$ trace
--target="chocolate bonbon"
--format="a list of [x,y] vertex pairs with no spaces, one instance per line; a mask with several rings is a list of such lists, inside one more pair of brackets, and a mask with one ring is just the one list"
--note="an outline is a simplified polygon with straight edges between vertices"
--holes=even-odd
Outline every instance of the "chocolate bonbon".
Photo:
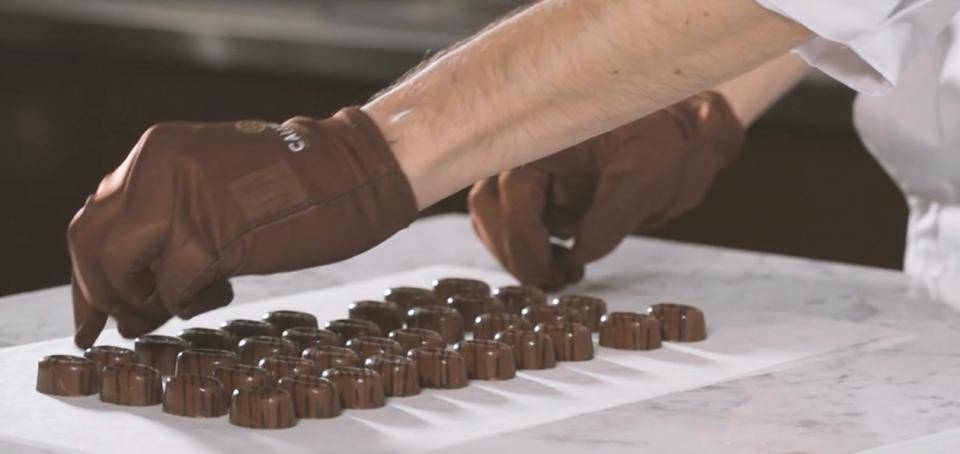
[[556,366],[557,358],[553,345],[552,337],[542,332],[536,332],[529,330],[513,328],[498,332],[493,339],[512,346],[517,369],[530,369],[535,370],[552,368]]
[[433,292],[442,303],[447,301],[451,296],[458,295],[476,295],[485,296],[490,295],[490,286],[484,282],[479,280],[466,278],[449,277],[436,280],[433,283]]
[[234,389],[232,393],[229,414],[229,423],[243,427],[265,429],[276,429],[294,427],[297,422],[296,414],[291,394],[287,391],[278,387],[246,387]]
[[286,339],[272,336],[253,336],[242,339],[238,346],[238,359],[241,364],[258,365],[263,358],[274,356],[297,356],[299,353],[294,343]]
[[418,328],[402,328],[391,332],[388,337],[395,340],[400,343],[403,349],[404,355],[411,349],[419,347],[445,347],[446,343],[440,334],[433,330]]
[[229,350],[235,350],[236,345],[231,334],[221,329],[201,328],[188,328],[181,331],[177,336],[186,342],[188,348],[199,348]]
[[438,299],[432,290],[418,287],[394,287],[383,292],[384,300],[398,305],[403,313],[415,307],[438,305],[442,304],[442,301]]
[[339,319],[330,321],[326,324],[325,329],[336,333],[344,344],[349,339],[360,336],[373,336],[378,337],[383,335],[379,327],[374,323],[368,320],[356,319]]
[[408,311],[406,322],[406,326],[410,328],[419,328],[432,330],[440,334],[446,344],[452,343],[460,341],[464,338],[464,322],[461,315],[455,310],[446,306],[427,306],[414,308]]
[[318,373],[313,362],[309,360],[295,356],[272,356],[261,359],[258,366],[263,369],[270,372],[278,380],[288,376],[301,375],[314,375]]
[[593,332],[598,332],[601,317],[607,313],[607,309],[606,302],[602,299],[585,295],[570,294],[561,296],[553,300],[552,304],[557,306],[566,307],[576,310],[582,319],[582,323],[586,326]]
[[535,326],[540,323],[560,321],[561,322],[571,322],[582,323],[582,318],[578,311],[568,307],[552,305],[534,305],[526,307],[522,311],[522,316],[530,322],[531,326]]
[[256,366],[241,364],[236,364],[232,365],[218,367],[214,370],[213,377],[220,381],[228,396],[235,389],[240,387],[265,386],[271,386],[276,384],[276,377],[272,372]]
[[162,410],[167,413],[179,416],[200,418],[224,416],[228,410],[230,394],[219,379],[207,376],[189,374],[167,377],[164,388]]
[[473,339],[481,339],[492,340],[497,332],[513,328],[530,329],[530,325],[528,321],[520,315],[503,312],[499,313],[489,313],[478,316],[474,324]]
[[647,314],[655,317],[659,320],[662,340],[667,341],[692,342],[705,340],[707,336],[704,315],[700,309],[688,305],[668,303],[654,304],[647,309]]
[[411,349],[406,355],[416,363],[421,387],[425,388],[456,389],[465,387],[468,383],[467,371],[464,359],[459,353],[441,348],[433,348],[424,347]]
[[305,312],[286,310],[276,310],[265,313],[262,317],[262,321],[266,322],[274,326],[276,333],[280,333],[291,328],[307,327],[318,328],[318,323],[317,318],[313,315]]
[[176,369],[176,375],[194,374],[199,375],[212,376],[216,368],[235,365],[237,361],[237,354],[231,351],[212,349],[187,349],[178,354]]
[[319,419],[332,418],[340,415],[342,411],[339,393],[336,385],[328,379],[315,376],[298,375],[282,378],[278,386],[291,394],[297,418],[305,419]]
[[538,287],[518,285],[516,286],[506,286],[498,288],[493,291],[493,296],[502,301],[505,307],[505,311],[514,314],[520,314],[523,308],[530,305],[547,305],[547,295]]
[[356,367],[337,367],[328,369],[323,372],[323,377],[328,379],[336,385],[340,393],[342,407],[350,409],[365,409],[381,407],[385,405],[385,400],[383,384],[380,374],[374,370]]
[[604,315],[601,320],[599,330],[599,342],[601,346],[618,349],[637,350],[649,350],[661,347],[661,337],[659,321],[654,316],[629,312],[613,312]]
[[504,305],[500,300],[488,295],[453,295],[447,301],[447,305],[460,313],[464,323],[464,327],[466,331],[473,332],[475,319],[482,314],[504,312]]
[[141,362],[151,366],[159,370],[162,375],[173,375],[175,372],[177,355],[182,351],[187,349],[187,343],[182,338],[159,335],[146,335],[137,338],[135,341],[135,350]]
[[402,345],[395,340],[381,337],[364,336],[360,336],[347,341],[346,347],[355,351],[362,360],[368,357],[380,354],[400,354],[404,353]]
[[297,327],[285,330],[282,334],[283,338],[289,340],[294,343],[298,352],[300,353],[307,348],[314,345],[325,345],[340,346],[344,343],[337,334],[329,330],[313,327]]
[[132,350],[121,347],[106,345],[100,345],[87,348],[84,353],[84,357],[94,362],[97,367],[96,369],[98,374],[107,366],[112,364],[127,363],[134,363],[139,361],[137,354]]
[[590,330],[584,324],[573,322],[563,322],[555,321],[538,324],[535,329],[536,332],[541,332],[550,336],[553,341],[553,345],[556,355],[558,361],[583,361],[592,359],[594,354],[592,338]]
[[327,369],[337,367],[359,367],[362,363],[358,354],[351,349],[343,347],[322,345],[315,345],[304,350],[301,357],[314,362],[315,370],[319,373]]
[[383,382],[385,395],[391,397],[401,397],[418,395],[421,391],[416,363],[411,359],[404,356],[388,354],[382,354],[367,358],[363,366],[379,373]]
[[277,329],[274,325],[263,321],[239,319],[224,321],[220,326],[221,330],[228,332],[231,336],[234,347],[235,349],[240,341],[248,337],[257,336],[279,336],[282,331]]
[[348,308],[348,314],[350,319],[358,319],[370,321],[377,325],[381,332],[385,334],[402,327],[404,317],[404,313],[398,305],[390,302],[367,300],[352,302]]
[[516,367],[511,346],[502,342],[491,340],[465,340],[456,344],[454,348],[464,359],[469,379],[486,380],[504,380],[514,378],[516,374]]
[[69,355],[49,355],[39,361],[36,387],[37,391],[46,394],[60,396],[83,396],[96,394],[99,389],[98,367],[91,359]]
[[108,365],[102,370],[100,388],[100,401],[119,405],[134,406],[148,406],[160,404],[162,400],[162,376],[158,370],[145,364],[135,363],[117,363]]

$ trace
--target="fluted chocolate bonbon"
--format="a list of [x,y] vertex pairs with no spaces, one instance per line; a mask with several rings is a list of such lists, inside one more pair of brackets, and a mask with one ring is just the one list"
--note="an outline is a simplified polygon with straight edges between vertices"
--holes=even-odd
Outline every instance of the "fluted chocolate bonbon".
[[465,387],[468,383],[467,371],[464,359],[459,353],[441,348],[433,348],[424,347],[411,349],[406,355],[416,363],[421,387],[425,388],[456,389]]
[[466,331],[472,332],[474,328],[474,324],[477,317],[483,314],[504,312],[504,306],[501,301],[489,295],[453,295],[447,301],[447,305],[460,313],[464,322],[464,327]]
[[485,296],[490,295],[490,286],[484,282],[479,280],[466,278],[449,277],[436,280],[433,283],[433,291],[441,303],[446,302],[451,296],[458,295],[472,295]]
[[560,322],[556,321],[537,324],[535,332],[541,332],[550,336],[553,341],[553,345],[556,355],[558,361],[583,361],[592,359],[594,354],[592,338],[590,330],[584,324],[573,322]]
[[296,413],[291,394],[287,391],[278,387],[248,387],[235,389],[232,393],[229,414],[229,423],[236,425],[250,428],[267,429],[276,429],[294,427],[297,422]]
[[395,340],[381,337],[363,336],[359,336],[348,341],[346,347],[355,351],[362,360],[368,357],[381,354],[404,354],[402,345]]
[[318,374],[329,368],[340,367],[359,367],[362,363],[358,354],[351,349],[344,347],[321,345],[317,345],[305,349],[302,354],[302,358],[312,361]]
[[173,375],[175,372],[177,356],[180,352],[187,349],[187,343],[182,338],[159,335],[146,335],[137,338],[135,341],[135,350],[141,362],[151,366],[159,370],[162,375]]
[[492,340],[497,332],[512,328],[531,329],[529,322],[520,315],[503,312],[500,313],[489,313],[478,316],[475,321],[474,325],[473,338],[478,339]]
[[460,341],[464,338],[464,322],[461,315],[455,310],[446,306],[426,306],[414,308],[408,311],[406,322],[407,328],[419,328],[432,330],[440,334],[446,344],[452,343]]
[[339,336],[334,332],[324,329],[313,327],[298,327],[288,329],[283,332],[282,337],[294,343],[298,352],[302,353],[305,349],[314,345],[324,345],[339,346],[343,344]]
[[654,304],[647,309],[647,313],[659,319],[662,340],[667,341],[692,342],[705,340],[707,336],[704,314],[700,309],[689,305],[669,303]]
[[368,357],[363,366],[379,373],[383,382],[385,395],[391,397],[405,397],[419,394],[421,391],[416,363],[411,359],[404,356],[388,354],[383,354]]
[[370,321],[377,325],[381,332],[385,334],[402,327],[404,317],[404,313],[398,305],[390,302],[369,300],[352,302],[348,308],[348,314],[350,319],[358,319]]
[[297,375],[281,378],[279,386],[291,394],[297,418],[305,419],[319,419],[332,418],[340,415],[342,411],[339,393],[336,385],[328,379],[315,376]]
[[403,353],[405,354],[414,348],[421,347],[445,347],[446,343],[440,334],[433,330],[418,328],[403,328],[391,332],[388,337],[400,343],[403,349]]
[[203,348],[210,349],[231,350],[236,350],[236,345],[231,334],[221,329],[201,328],[188,328],[181,331],[177,336],[186,342],[188,348]]
[[[565,307],[576,310],[581,318],[581,322],[593,332],[598,332],[601,318],[607,311],[606,303],[603,299],[585,295],[573,294],[561,296],[553,300],[552,304],[558,306]],[[567,320],[571,322],[576,320]]]
[[635,350],[649,350],[661,347],[661,338],[659,321],[654,316],[629,312],[613,312],[604,315],[601,320],[599,330],[599,342],[601,346],[618,349]]
[[398,305],[404,314],[410,309],[423,306],[439,305],[443,302],[438,299],[432,290],[418,287],[395,287],[384,291],[384,300]]
[[286,310],[276,310],[265,313],[262,317],[262,321],[269,323],[275,328],[275,333],[281,333],[291,328],[307,327],[318,328],[318,323],[317,318],[313,315],[305,312]]
[[220,380],[213,377],[198,375],[180,375],[166,378],[163,394],[163,401],[162,410],[167,413],[179,416],[202,418],[223,416],[228,412],[230,393]]
[[497,333],[493,339],[512,346],[517,369],[530,369],[535,370],[552,368],[556,366],[557,358],[553,345],[552,337],[542,332],[535,332],[531,330],[512,328]]
[[326,324],[325,329],[336,333],[344,344],[350,339],[360,336],[373,336],[378,337],[383,335],[379,327],[374,323],[368,320],[358,319],[339,319],[330,321]]
[[261,359],[258,365],[261,368],[270,372],[278,380],[288,376],[299,375],[313,375],[318,374],[312,361],[296,356],[272,356]]
[[51,355],[43,358],[39,361],[36,385],[36,390],[41,393],[59,396],[84,396],[96,394],[99,389],[98,367],[91,359],[69,355]]
[[336,385],[340,393],[342,407],[350,409],[365,409],[382,407],[386,404],[382,379],[379,373],[370,369],[355,367],[337,367],[328,369],[323,372],[323,377],[328,379]]
[[162,376],[158,370],[148,365],[137,363],[116,363],[105,366],[102,372],[100,391],[100,400],[109,403],[128,406],[148,406],[161,404],[162,398]]
[[456,344],[454,349],[463,356],[469,378],[480,380],[505,380],[514,378],[516,374],[516,366],[511,346],[502,342],[491,340],[465,340]]
[[112,364],[129,363],[135,363],[139,361],[137,354],[132,350],[121,347],[106,345],[100,345],[87,348],[84,353],[84,357],[94,362],[97,367],[96,369],[98,374],[107,366]]
[[494,290],[492,295],[502,301],[505,307],[505,311],[514,314],[520,314],[523,308],[532,305],[547,305],[547,296],[541,289],[531,286],[517,285],[519,286],[505,286]]
[[234,347],[235,349],[240,341],[248,337],[257,336],[279,336],[282,331],[277,329],[274,325],[263,321],[255,320],[236,319],[223,322],[220,326],[221,330],[228,332],[231,336]]
[[235,365],[218,367],[214,370],[213,377],[220,381],[228,394],[238,387],[254,387],[271,386],[276,384],[276,377],[272,372],[256,366],[241,364],[233,364]]
[[582,323],[582,318],[578,311],[568,307],[552,305],[536,305],[527,307],[522,310],[522,316],[530,322],[531,326],[535,326],[540,323],[551,322],[571,322]]
[[286,339],[272,336],[252,336],[241,340],[238,347],[239,362],[243,364],[254,365],[258,365],[263,358],[274,356],[298,356],[298,352],[294,343]]
[[231,351],[212,349],[187,349],[178,354],[176,370],[176,375],[197,374],[195,375],[213,376],[214,371],[219,367],[224,367],[231,366],[237,363],[237,354]]

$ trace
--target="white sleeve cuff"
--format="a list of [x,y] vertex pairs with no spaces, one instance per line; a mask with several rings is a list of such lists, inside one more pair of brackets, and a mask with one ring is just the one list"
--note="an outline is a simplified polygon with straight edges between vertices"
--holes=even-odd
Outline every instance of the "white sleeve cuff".
[[960,11],[960,2],[952,0],[756,0],[761,6],[800,23],[819,36],[794,50],[811,65],[858,91],[867,94],[882,94],[897,84],[900,77],[916,56],[934,43],[937,37],[948,25],[952,17]]

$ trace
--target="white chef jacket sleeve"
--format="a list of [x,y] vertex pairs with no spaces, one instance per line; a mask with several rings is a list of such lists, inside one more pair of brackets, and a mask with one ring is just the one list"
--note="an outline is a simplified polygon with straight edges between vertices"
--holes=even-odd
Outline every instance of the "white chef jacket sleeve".
[[836,79],[860,92],[870,94],[882,94],[895,85],[916,56],[933,44],[938,36],[948,25],[952,17],[960,12],[960,0],[754,0],[761,5],[803,25],[819,36],[794,50],[806,61]]

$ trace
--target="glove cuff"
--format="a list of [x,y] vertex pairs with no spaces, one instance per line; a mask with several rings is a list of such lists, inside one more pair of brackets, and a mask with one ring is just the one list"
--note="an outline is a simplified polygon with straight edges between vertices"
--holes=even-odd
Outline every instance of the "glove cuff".
[[384,222],[383,227],[390,229],[391,233],[404,228],[417,219],[419,212],[413,190],[407,177],[378,127],[368,115],[357,107],[350,107],[339,110],[332,118],[342,121],[354,130],[353,138],[365,143],[355,148],[366,155],[357,156],[359,160],[372,166],[378,166],[377,175],[371,177],[375,188]]

